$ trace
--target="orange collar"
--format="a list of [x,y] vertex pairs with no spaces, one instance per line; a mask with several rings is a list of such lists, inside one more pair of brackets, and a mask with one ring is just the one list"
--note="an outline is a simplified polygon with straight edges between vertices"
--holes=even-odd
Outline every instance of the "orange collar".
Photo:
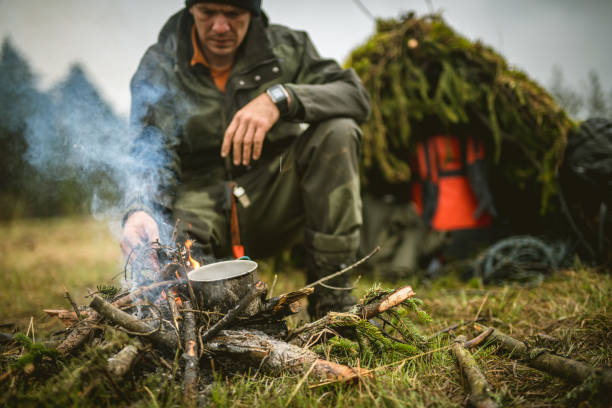
[[231,66],[227,68],[221,70],[210,67],[206,59],[199,46],[195,24],[192,27],[191,37],[193,49],[194,50],[192,58],[190,64],[192,67],[198,64],[201,64],[206,67],[209,68],[211,76],[213,79],[217,88],[223,92],[225,92],[225,88],[231,71]]
[[191,37],[193,49],[194,50],[192,58],[190,64],[192,67],[199,63],[205,65],[203,66],[209,67],[209,66],[199,46],[197,37],[197,33],[195,23],[192,27]]

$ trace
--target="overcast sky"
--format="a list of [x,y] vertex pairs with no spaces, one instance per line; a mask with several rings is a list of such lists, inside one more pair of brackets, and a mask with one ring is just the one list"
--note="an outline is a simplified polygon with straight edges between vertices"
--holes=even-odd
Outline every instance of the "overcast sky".
[[[10,36],[13,42],[25,55],[40,78],[43,87],[47,87],[63,77],[73,62],[83,62],[92,80],[120,114],[127,114],[129,107],[129,80],[146,48],[155,41],[159,30],[170,15],[185,4],[180,0],[0,0],[0,37]],[[583,84],[590,69],[597,70],[606,90],[612,89],[612,0],[361,0],[373,15],[380,17],[395,17],[403,11],[414,10],[420,15],[431,10],[440,11],[451,26],[471,39],[480,39],[500,51],[512,65],[519,67],[544,85],[549,83],[553,65],[561,66],[568,84],[575,86]],[[374,22],[351,0],[263,0],[263,7],[273,22],[308,31],[321,54],[343,62],[352,48],[362,43],[374,30]]]

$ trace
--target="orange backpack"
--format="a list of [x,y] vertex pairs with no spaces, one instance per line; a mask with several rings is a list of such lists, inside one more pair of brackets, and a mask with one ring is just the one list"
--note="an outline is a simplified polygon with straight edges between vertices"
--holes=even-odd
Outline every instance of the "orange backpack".
[[432,229],[442,231],[473,229],[491,227],[492,217],[496,215],[491,194],[488,187],[484,165],[485,149],[482,142],[471,137],[460,137],[448,135],[435,135],[417,143],[413,167],[419,178],[412,183],[412,199],[416,206],[417,212]]

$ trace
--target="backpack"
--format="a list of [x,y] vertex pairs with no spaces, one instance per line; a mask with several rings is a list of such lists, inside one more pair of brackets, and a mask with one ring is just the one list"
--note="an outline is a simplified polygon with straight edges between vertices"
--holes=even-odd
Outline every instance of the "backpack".
[[612,121],[604,118],[590,118],[582,123],[577,130],[569,135],[563,163],[559,170],[557,179],[560,203],[564,213],[583,250],[585,255],[597,262],[612,263],[612,197]]

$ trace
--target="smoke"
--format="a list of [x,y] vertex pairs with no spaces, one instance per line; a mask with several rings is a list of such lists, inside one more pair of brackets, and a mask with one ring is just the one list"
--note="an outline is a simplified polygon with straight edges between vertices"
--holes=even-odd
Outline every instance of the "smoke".
[[[160,139],[149,138],[147,151],[154,154],[135,154],[131,148],[133,137],[126,119],[116,116],[94,87],[80,65],[74,65],[65,79],[49,91],[47,101],[38,103],[34,113],[28,117],[25,134],[28,146],[25,158],[46,180],[61,181],[74,181],[81,188],[92,215],[108,221],[115,236],[119,237],[122,219],[128,206],[138,201],[149,208],[158,193],[158,170],[167,164],[167,159],[163,146],[153,146],[154,142],[161,143]],[[161,214],[153,214],[156,219],[161,220]],[[168,229],[160,225],[160,232]]]

